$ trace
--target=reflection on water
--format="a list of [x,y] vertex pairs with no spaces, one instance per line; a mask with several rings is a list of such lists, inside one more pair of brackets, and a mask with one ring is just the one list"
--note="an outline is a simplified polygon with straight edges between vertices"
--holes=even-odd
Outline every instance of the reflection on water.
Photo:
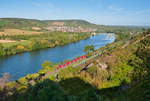
[[49,49],[46,49],[32,52],[28,52],[20,54],[19,54],[12,56],[0,57],[0,73],[5,73],[5,72],[9,73],[15,78],[13,79],[18,79],[18,78],[26,75],[30,73],[34,73],[39,71],[42,67],[41,68],[42,63],[46,60],[49,60],[53,62],[51,63],[58,63],[63,61],[67,59],[73,59],[77,57],[77,56],[84,55],[84,47],[88,45],[92,45],[92,43],[95,47],[97,49],[108,44],[108,43],[112,43],[115,39],[116,38],[112,35],[110,36],[107,34],[101,34],[94,36],[88,39],[79,41],[80,42],[70,44],[65,46],[61,46]]

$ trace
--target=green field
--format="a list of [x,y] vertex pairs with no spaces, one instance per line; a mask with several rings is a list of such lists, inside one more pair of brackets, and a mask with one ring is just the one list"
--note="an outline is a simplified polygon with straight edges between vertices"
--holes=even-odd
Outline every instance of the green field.
[[[146,30],[139,27],[113,26],[104,26],[94,25],[81,20],[75,23],[79,25],[94,27],[98,28],[100,32],[112,32],[116,34],[116,39],[114,43],[106,45],[106,46],[96,50],[91,49],[90,51],[87,51],[87,47],[85,47],[85,52],[87,52],[88,58],[76,62],[71,65],[61,69],[57,69],[58,66],[65,63],[67,60],[61,63],[57,64],[53,64],[49,61],[45,61],[42,66],[44,68],[38,72],[34,74],[30,74],[15,81],[8,82],[7,75],[0,79],[0,81],[6,80],[6,82],[0,82],[0,101],[64,101],[149,101],[150,97],[150,46],[150,30]],[[0,43],[0,56],[12,55],[27,51],[34,51],[39,49],[50,48],[62,45],[64,45],[81,40],[89,38],[92,35],[89,33],[81,33],[59,32],[49,32],[42,30],[42,34],[23,34],[15,34],[9,33],[12,35],[1,35],[0,40],[14,40],[17,42],[7,43]],[[21,19],[0,19],[1,29],[2,33],[6,27],[7,30],[8,28],[19,29],[18,32],[23,29],[30,32],[32,27],[34,26],[42,28],[52,23],[57,22],[35,20]],[[72,25],[74,21],[63,21],[58,22],[65,22],[64,24]],[[62,24],[60,23],[54,23],[57,24]],[[93,48],[92,46],[89,48]]]
[[[65,45],[73,42],[77,42],[77,41],[89,38],[92,35],[89,33],[78,33],[62,32],[45,32],[42,34],[20,34],[18,35],[14,34],[8,35],[4,35],[0,36],[0,41],[3,40],[1,41],[6,41],[6,42],[0,43],[0,56],[11,55],[18,54],[16,53],[21,53],[27,51],[33,51],[46,48],[51,48],[53,47]],[[17,42],[7,42],[8,41],[10,40],[15,41]]]

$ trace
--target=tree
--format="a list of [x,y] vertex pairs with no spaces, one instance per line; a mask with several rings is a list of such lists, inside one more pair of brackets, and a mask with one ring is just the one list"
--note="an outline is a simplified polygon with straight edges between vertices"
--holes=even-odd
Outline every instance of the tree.
[[46,69],[51,67],[52,66],[51,63],[52,65],[51,61],[44,61],[44,63],[42,65],[43,69]]
[[87,45],[84,49],[85,52],[88,53],[95,51],[95,49],[94,45]]
[[146,33],[146,34],[150,34],[150,28],[149,28]]

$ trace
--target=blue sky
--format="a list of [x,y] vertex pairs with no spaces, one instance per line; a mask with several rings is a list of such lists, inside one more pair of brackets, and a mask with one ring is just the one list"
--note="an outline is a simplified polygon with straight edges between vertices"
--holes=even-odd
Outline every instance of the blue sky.
[[89,21],[93,23],[107,25],[150,25],[150,0],[0,0],[0,17],[15,17],[24,18],[39,19],[44,20],[63,19],[83,19]]

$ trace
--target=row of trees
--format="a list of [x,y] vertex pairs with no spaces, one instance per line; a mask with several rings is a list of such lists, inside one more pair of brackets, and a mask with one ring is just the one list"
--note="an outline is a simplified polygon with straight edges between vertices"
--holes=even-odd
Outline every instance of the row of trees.
[[[12,35],[4,35],[0,36],[0,39],[4,39],[19,40],[15,43],[6,43],[0,44],[0,56],[11,55],[22,52],[26,51],[30,51],[46,48],[51,48],[57,46],[64,45],[68,44],[72,42],[76,42],[80,40],[89,38],[90,36],[91,35],[87,33],[81,34],[83,33],[65,33],[59,32],[55,32],[53,33],[48,33],[37,35],[14,35],[16,36]],[[23,40],[25,41],[20,41]],[[21,42],[18,42],[19,41]],[[8,44],[10,45],[7,45]]]
[[[81,67],[76,68],[72,67],[65,68],[58,72],[58,79],[55,78],[57,74],[51,75],[49,73],[54,68],[56,68],[56,65],[52,65],[51,62],[47,61],[42,65],[44,69],[36,74],[28,75],[14,82],[9,83],[4,89],[0,91],[0,95],[4,94],[0,99],[8,101],[10,100],[29,101],[34,101],[32,100],[39,101],[41,100],[46,101],[94,101],[138,101],[139,99],[142,101],[149,101],[149,88],[149,83],[150,79],[148,77],[145,81],[146,74],[150,73],[149,71],[150,55],[149,51],[150,41],[150,37],[146,37],[142,41],[141,38],[143,37],[136,37],[136,41],[141,40],[140,42],[136,44],[129,44],[129,46],[123,49],[119,46],[113,49],[108,46],[112,52],[108,54],[107,53],[98,58],[94,59],[90,61],[85,65]],[[142,85],[137,89],[132,86],[131,80],[135,80],[132,78],[137,78],[134,82],[138,83],[141,79],[138,78],[141,77],[142,81],[138,85]],[[85,52],[89,53],[94,51],[94,46],[90,45],[85,47]],[[129,84],[130,89],[121,90]],[[101,68],[105,64],[108,68]],[[50,75],[46,77],[43,75],[47,73]],[[146,36],[148,33],[147,34],[142,36]],[[139,75],[136,74],[143,74]]]

